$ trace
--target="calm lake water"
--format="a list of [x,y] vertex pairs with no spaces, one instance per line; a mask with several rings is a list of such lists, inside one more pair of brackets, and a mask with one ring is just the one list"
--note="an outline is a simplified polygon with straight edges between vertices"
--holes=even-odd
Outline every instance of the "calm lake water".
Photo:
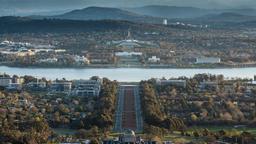
[[86,68],[82,69],[64,68],[17,68],[2,66],[0,66],[0,73],[6,73],[12,75],[16,74],[20,76],[29,75],[34,76],[39,78],[44,77],[51,80],[65,78],[69,80],[78,79],[87,79],[93,76],[107,77],[112,80],[117,80],[123,82],[135,82],[152,78],[163,78],[161,77],[170,78],[174,78],[182,76],[191,77],[195,75],[200,73],[219,74],[223,74],[227,78],[253,78],[256,73],[256,67],[252,68],[236,68],[204,69],[151,69],[129,68],[110,68],[108,69],[104,68],[100,69]]

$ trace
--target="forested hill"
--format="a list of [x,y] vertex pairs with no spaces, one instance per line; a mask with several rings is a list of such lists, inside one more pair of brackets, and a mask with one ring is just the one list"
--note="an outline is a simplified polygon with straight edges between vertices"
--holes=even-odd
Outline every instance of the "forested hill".
[[40,20],[32,19],[24,17],[0,17],[0,33],[57,33],[78,32],[84,32],[99,31],[120,30],[126,30],[130,28],[135,29],[141,30],[146,29],[151,29],[158,26],[148,24],[135,23],[127,21],[111,20],[98,20],[93,21],[91,20],[87,21],[71,20],[49,19],[44,19]]

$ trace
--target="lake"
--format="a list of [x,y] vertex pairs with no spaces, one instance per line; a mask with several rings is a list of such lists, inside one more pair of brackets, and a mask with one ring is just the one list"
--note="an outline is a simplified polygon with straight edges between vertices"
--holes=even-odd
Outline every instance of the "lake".
[[199,69],[174,69],[176,68],[170,69],[154,69],[132,68],[86,68],[82,69],[68,68],[18,68],[14,67],[0,66],[0,73],[6,73],[12,75],[16,75],[20,76],[29,75],[34,76],[39,78],[44,77],[53,80],[57,78],[60,79],[65,78],[69,80],[78,79],[87,79],[93,76],[107,77],[112,80],[117,80],[121,82],[137,82],[142,80],[146,80],[152,78],[163,78],[161,77],[170,78],[176,78],[182,76],[191,77],[195,75],[200,73],[219,74],[223,74],[227,78],[253,78],[256,73],[256,67],[246,68],[233,68]]

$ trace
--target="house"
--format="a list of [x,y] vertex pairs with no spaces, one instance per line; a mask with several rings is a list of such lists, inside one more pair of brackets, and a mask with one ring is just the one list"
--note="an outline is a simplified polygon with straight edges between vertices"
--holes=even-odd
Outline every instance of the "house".
[[221,61],[221,59],[216,57],[198,57],[197,59],[196,57],[196,62],[194,63],[199,64],[214,64],[222,62]]
[[96,80],[79,80],[73,81],[74,85],[75,89],[74,87],[73,93],[74,95],[81,96],[85,96],[89,97],[91,96],[96,97],[94,96],[99,96],[101,88],[102,81],[100,80],[102,79],[98,79]]
[[50,87],[50,88],[52,92],[63,93],[67,93],[71,92],[72,84],[72,82],[63,80],[59,81],[60,80],[57,80],[53,82],[52,83]]
[[157,79],[156,82],[158,85],[170,85],[179,87],[186,88],[186,80],[182,80],[174,79],[169,80]]

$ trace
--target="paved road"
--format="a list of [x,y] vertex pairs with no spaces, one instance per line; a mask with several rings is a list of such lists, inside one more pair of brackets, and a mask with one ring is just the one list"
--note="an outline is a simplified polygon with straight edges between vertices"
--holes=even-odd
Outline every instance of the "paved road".
[[122,85],[119,87],[118,98],[118,102],[116,111],[115,116],[115,122],[114,131],[121,132],[127,129],[129,129],[133,130],[137,132],[141,132],[143,129],[143,121],[142,116],[140,99],[139,92],[139,87],[135,85]]
[[135,86],[134,88],[135,104],[136,120],[137,129],[135,130],[138,132],[142,132],[143,130],[143,121],[142,114],[141,105],[141,101],[139,93],[139,86]]
[[118,95],[118,99],[116,111],[115,116],[115,122],[114,131],[119,132],[123,131],[122,130],[122,124],[121,126],[122,122],[121,124],[122,116],[123,107],[124,99],[123,101],[124,95],[124,87],[119,87]]

